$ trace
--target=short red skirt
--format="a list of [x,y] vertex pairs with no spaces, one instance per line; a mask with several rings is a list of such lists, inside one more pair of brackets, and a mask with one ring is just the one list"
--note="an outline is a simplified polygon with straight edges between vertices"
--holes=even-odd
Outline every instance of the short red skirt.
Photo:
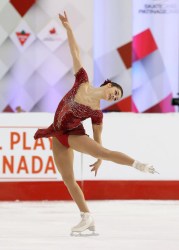
[[35,134],[34,137],[35,140],[39,138],[47,137],[45,138],[52,137],[56,137],[61,144],[68,148],[70,147],[69,142],[68,144],[68,139],[69,135],[88,135],[85,132],[85,130],[82,124],[76,128],[68,131],[64,131],[60,130],[58,131],[54,130],[53,124],[51,124],[48,128],[42,129],[38,129]]
[[68,148],[70,147],[69,142],[68,144],[68,139],[69,135],[67,134],[62,134],[64,135],[55,136],[59,141],[62,145]]

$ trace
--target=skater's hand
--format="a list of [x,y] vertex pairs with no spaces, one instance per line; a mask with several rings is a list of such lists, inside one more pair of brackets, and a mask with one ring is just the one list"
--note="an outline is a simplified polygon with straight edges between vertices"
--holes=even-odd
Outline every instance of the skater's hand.
[[91,172],[94,171],[95,171],[95,177],[97,174],[98,168],[99,168],[102,162],[102,160],[98,159],[95,163],[90,165],[91,168],[92,166]]
[[59,18],[61,21],[63,26],[68,30],[70,30],[71,29],[68,19],[66,12],[64,10],[64,15],[59,14]]

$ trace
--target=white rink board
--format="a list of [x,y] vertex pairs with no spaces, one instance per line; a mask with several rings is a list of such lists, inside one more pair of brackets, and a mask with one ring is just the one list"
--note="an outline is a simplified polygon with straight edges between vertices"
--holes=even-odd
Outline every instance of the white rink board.
[[[179,116],[177,113],[159,114],[145,114],[123,113],[104,113],[104,118],[102,140],[103,146],[113,150],[120,151],[127,154],[132,157],[141,161],[153,164],[160,173],[160,175],[147,175],[129,167],[121,166],[104,160],[96,178],[90,171],[89,165],[95,162],[95,158],[75,152],[75,158],[74,163],[75,175],[77,180],[162,180],[179,180],[179,148],[178,150],[179,135],[178,131],[179,127]],[[6,167],[6,173],[2,173],[2,168],[0,169],[1,173],[1,177],[0,181],[7,181],[7,177],[11,181],[21,180],[30,181],[43,180],[52,181],[61,180],[60,175],[50,170],[51,165],[47,166],[47,159],[52,156],[50,146],[50,140],[46,138],[43,139],[44,148],[38,147],[34,150],[34,142],[33,135],[38,127],[48,127],[53,121],[54,114],[48,113],[21,113],[17,114],[5,113],[0,113],[0,158],[2,167],[2,157],[5,156],[9,159],[14,155],[14,172],[10,173]],[[33,165],[36,167],[36,173],[32,173],[32,159],[33,155],[41,157],[43,163],[40,170],[40,164],[37,159],[37,163]],[[84,121],[84,126],[88,135],[92,136],[92,129],[90,119]],[[15,138],[17,142],[12,149],[12,132],[20,135],[18,143],[18,136]],[[25,156],[26,166],[23,166],[22,161],[19,171],[17,170],[21,156]]]

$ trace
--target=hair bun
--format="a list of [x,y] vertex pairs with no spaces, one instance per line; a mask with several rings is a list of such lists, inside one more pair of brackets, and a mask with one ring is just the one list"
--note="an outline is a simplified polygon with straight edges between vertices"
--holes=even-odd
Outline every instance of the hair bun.
[[112,81],[108,79],[106,79],[103,84],[111,83]]

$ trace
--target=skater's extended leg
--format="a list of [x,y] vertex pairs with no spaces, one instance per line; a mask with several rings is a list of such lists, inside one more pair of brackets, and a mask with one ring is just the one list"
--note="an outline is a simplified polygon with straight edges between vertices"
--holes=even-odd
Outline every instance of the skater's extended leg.
[[117,151],[113,151],[105,148],[95,141],[87,136],[86,135],[82,136],[74,135],[70,135],[68,140],[71,148],[72,148],[77,151],[87,154],[88,154],[98,159],[101,159],[111,161],[119,164],[131,166],[134,162],[134,159],[123,153]]
[[154,168],[153,166],[149,164],[145,164],[135,160],[129,156],[123,153],[117,151],[113,151],[105,148],[95,141],[87,136],[86,135],[82,136],[74,135],[70,135],[68,140],[71,148],[75,150],[83,153],[88,154],[98,159],[100,159],[114,162],[119,164],[131,166],[143,172],[150,173],[155,174],[153,173],[158,173]]
[[56,166],[57,167],[68,190],[73,199],[76,203],[81,212],[89,212],[83,193],[81,189],[77,183],[76,183],[73,170],[73,157],[74,159],[73,151],[71,148],[67,148],[62,145],[55,137],[53,137],[52,142],[52,147],[53,155]]

